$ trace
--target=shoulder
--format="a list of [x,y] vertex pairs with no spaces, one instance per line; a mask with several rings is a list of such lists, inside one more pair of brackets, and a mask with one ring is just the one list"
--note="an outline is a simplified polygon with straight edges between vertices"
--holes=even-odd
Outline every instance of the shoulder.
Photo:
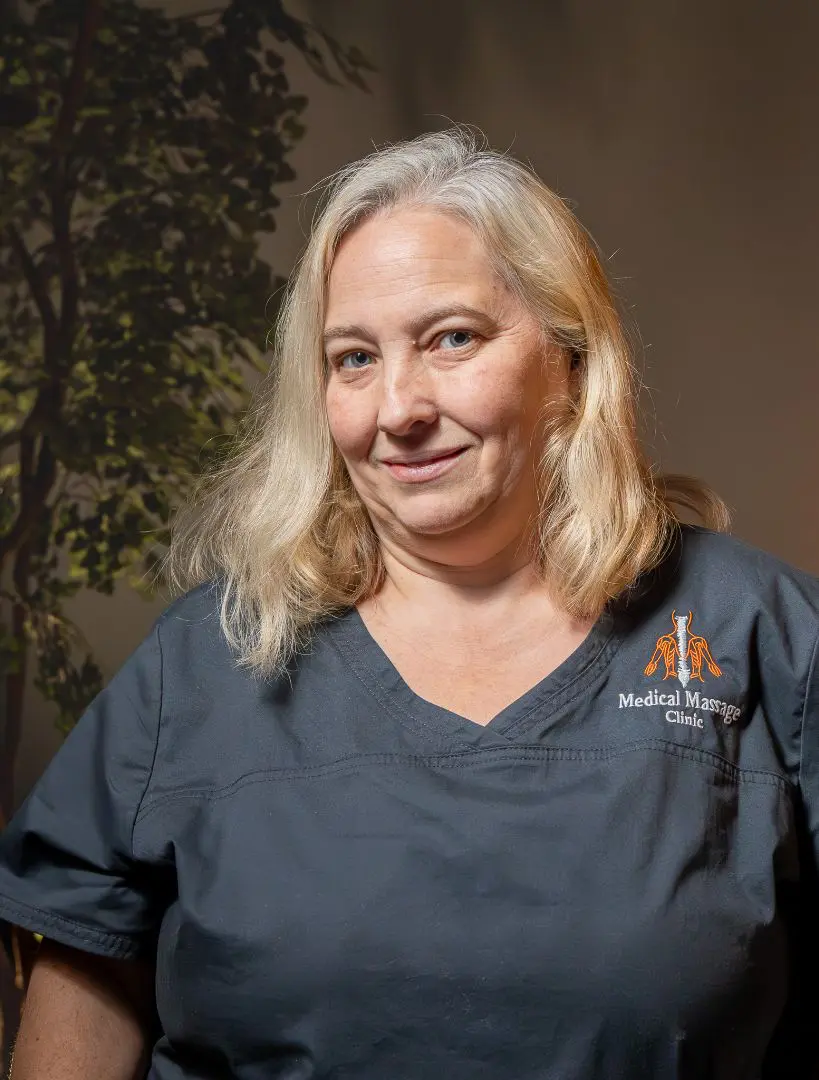
[[191,679],[198,682],[206,672],[217,676],[225,673],[232,665],[231,651],[222,629],[220,618],[224,590],[216,580],[209,580],[193,588],[170,602],[155,621],[153,631],[157,637],[162,657],[163,670],[178,679]]
[[686,631],[709,650],[716,663],[742,694],[758,693],[768,715],[787,725],[801,717],[815,664],[819,639],[819,578],[737,538],[695,526],[683,526],[664,588],[651,612],[668,634],[672,629],[670,615],[689,617]]
[[784,560],[729,534],[719,533],[697,526],[685,525],[681,531],[679,570],[680,578],[697,593],[708,594],[709,601],[718,605],[737,606],[738,611],[765,613],[778,620],[781,625],[800,624],[806,632],[819,631],[819,578],[790,564]]
[[247,671],[237,665],[235,654],[224,634],[220,620],[223,590],[217,581],[208,581],[179,596],[161,613],[154,626],[159,648],[162,709],[160,724],[167,753],[176,754],[175,745],[181,739],[180,752],[188,739],[195,738],[206,744],[213,736],[213,731],[221,726],[230,703],[240,710],[255,696],[253,679]]
[[683,650],[697,660],[697,671],[706,680],[704,664],[710,656],[721,685],[743,701],[758,690],[771,714],[798,716],[802,711],[819,638],[819,578],[733,536],[684,524],[666,558],[654,571],[643,576],[623,604],[628,640],[643,654],[649,649]]
[[[325,624],[315,627],[308,646],[302,640],[283,674],[265,675],[241,662],[239,651],[226,636],[221,617],[226,588],[220,580],[209,580],[174,599],[156,620],[155,631],[159,646],[161,705],[155,765],[150,788],[143,802],[144,809],[184,790],[223,791],[242,777],[301,764],[304,755],[312,761],[311,746],[327,746],[332,726],[316,725],[318,715],[328,719],[345,706],[346,695],[338,692],[347,678],[343,656],[333,648]],[[329,686],[338,693],[328,696]]]
[[164,640],[196,631],[196,627],[207,629],[207,624],[219,620],[219,614],[223,593],[218,580],[209,580],[198,585],[169,602],[156,621],[158,627]]
[[695,525],[683,525],[681,531],[683,548],[689,559],[698,558],[735,574],[749,583],[753,581],[761,585],[779,578],[787,578],[799,582],[808,592],[819,598],[819,577],[797,567],[778,557],[731,534],[718,532]]
[[645,688],[646,680],[673,688],[692,716],[698,708],[723,718],[714,730],[713,749],[720,757],[751,773],[776,773],[795,779],[800,768],[803,723],[813,684],[819,634],[819,579],[779,558],[730,535],[686,524],[680,529],[666,558],[655,570],[640,579],[625,606],[624,633],[617,660],[636,687]]

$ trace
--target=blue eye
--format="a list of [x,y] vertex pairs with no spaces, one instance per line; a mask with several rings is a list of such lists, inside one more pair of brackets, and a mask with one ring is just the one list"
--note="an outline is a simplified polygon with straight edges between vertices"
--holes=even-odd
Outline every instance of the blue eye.
[[[338,369],[351,370],[359,370],[367,365],[356,363],[348,366],[344,363],[349,357],[362,358],[366,361],[373,359],[368,354],[362,350],[354,350],[339,357],[331,362],[331,366]],[[457,349],[466,347],[473,342],[475,336],[472,331],[458,330],[443,333],[439,339],[440,343],[447,338],[459,338],[467,340],[454,341],[452,348]],[[443,351],[453,351],[448,348]]]
[[461,348],[468,344],[470,344],[473,336],[471,332],[462,330],[448,331],[441,337],[442,342],[445,338],[459,336],[468,338],[468,341],[464,341],[456,342],[454,346],[456,348]]
[[[336,367],[342,367],[344,361],[349,357],[363,357],[370,360],[370,356],[361,350],[357,350],[340,356],[336,362]],[[355,370],[359,365],[354,365]]]

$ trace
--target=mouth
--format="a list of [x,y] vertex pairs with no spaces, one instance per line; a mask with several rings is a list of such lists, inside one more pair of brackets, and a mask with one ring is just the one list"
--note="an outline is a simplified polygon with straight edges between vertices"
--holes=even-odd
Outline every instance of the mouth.
[[432,457],[421,459],[407,461],[393,460],[385,460],[384,463],[390,466],[399,466],[403,468],[407,468],[427,466],[438,462],[447,460],[456,456],[464,452],[467,448],[459,448],[448,453]]
[[457,462],[466,452],[470,448],[464,447],[445,455],[430,459],[406,464],[385,462],[385,467],[398,481],[413,484],[431,481],[458,468]]

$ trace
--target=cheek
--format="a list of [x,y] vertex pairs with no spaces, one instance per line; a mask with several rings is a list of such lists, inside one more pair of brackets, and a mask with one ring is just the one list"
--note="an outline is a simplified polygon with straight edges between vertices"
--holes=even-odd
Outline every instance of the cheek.
[[489,437],[512,433],[528,425],[530,412],[537,407],[526,387],[515,381],[495,376],[486,379],[473,379],[459,399],[459,412],[476,433]]
[[328,391],[326,397],[326,409],[329,428],[332,438],[343,455],[350,455],[367,446],[372,436],[372,421],[368,410],[359,402],[354,399],[337,397],[332,391]]

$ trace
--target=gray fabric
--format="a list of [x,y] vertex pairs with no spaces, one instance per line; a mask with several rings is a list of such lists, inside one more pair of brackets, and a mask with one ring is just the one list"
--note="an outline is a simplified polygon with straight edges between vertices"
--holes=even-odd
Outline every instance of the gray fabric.
[[317,628],[310,651],[293,659],[289,679],[264,684],[235,668],[218,627],[218,585],[201,586],[171,605],[79,722],[0,839],[0,916],[72,946],[113,956],[156,956],[160,1036],[154,1048],[149,1078],[428,1080],[804,1079],[818,1074],[816,1025],[807,1008],[816,994],[817,833],[819,829],[819,581],[731,538],[687,526],[666,562],[602,617],[582,646],[560,667],[483,727],[420,699],[403,681],[353,609]]

